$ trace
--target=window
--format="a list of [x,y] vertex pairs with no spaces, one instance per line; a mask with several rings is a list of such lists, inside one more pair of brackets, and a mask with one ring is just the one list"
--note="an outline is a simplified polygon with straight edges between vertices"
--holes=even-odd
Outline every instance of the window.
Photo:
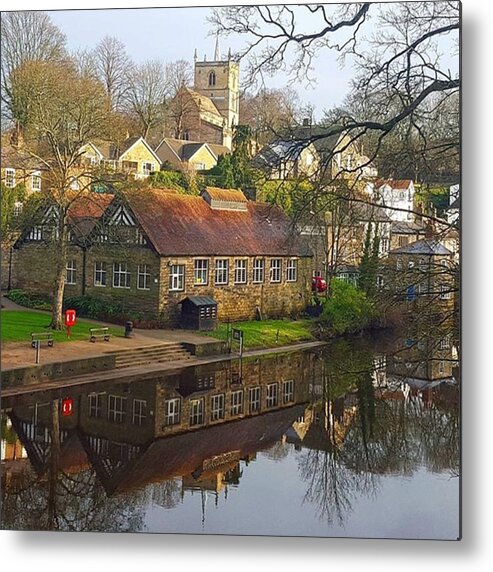
[[450,347],[450,336],[448,335],[446,336],[440,340],[439,347],[439,349],[443,350],[444,349],[449,349]]
[[125,406],[126,398],[119,396],[109,395],[108,400],[108,420],[118,423],[124,423],[125,419]]
[[278,383],[275,383],[267,385],[267,407],[274,407],[278,405]]
[[403,266],[402,258],[398,257],[396,262],[396,266],[397,270],[401,270]]
[[243,411],[243,390],[239,390],[231,393],[231,415],[240,415]]
[[88,396],[88,413],[89,417],[96,418],[100,418],[102,415],[102,400],[104,393],[90,393]]
[[71,190],[77,191],[80,190],[80,185],[79,181],[77,177],[72,177],[69,185]]
[[149,175],[155,171],[154,163],[144,162],[142,165],[142,171],[144,175]]
[[443,284],[441,285],[440,286],[440,293],[439,297],[443,300],[450,299],[452,294],[448,285],[444,284]]
[[5,169],[5,186],[9,188],[14,188],[16,183],[15,182],[15,169],[7,168],[9,169]]
[[215,421],[219,420],[224,419],[225,413],[225,403],[224,394],[216,395],[212,396],[211,401],[211,421]]
[[294,401],[294,380],[287,380],[289,381],[284,381],[282,385],[283,399],[283,403],[286,404],[291,402]]
[[204,423],[204,399],[203,398],[190,401],[190,426],[200,425]]
[[228,259],[219,259],[215,261],[215,285],[223,285],[228,283]]
[[168,426],[174,425],[180,423],[181,414],[180,399],[175,397],[174,399],[166,400],[164,405],[165,415],[165,425]]
[[253,282],[256,283],[263,283],[264,281],[264,260],[262,259],[255,259],[254,261],[253,272]]
[[172,265],[170,271],[170,291],[180,291],[184,289],[184,285],[185,265]]
[[101,287],[105,287],[107,282],[106,283],[107,275],[107,268],[105,262],[95,262],[94,279],[94,286]]
[[77,284],[76,283],[76,261],[74,260],[68,260],[66,266],[66,284],[73,285]]
[[210,86],[215,86],[216,84],[216,75],[214,71],[212,71],[209,73],[208,84]]
[[236,284],[243,284],[247,282],[247,260],[241,259],[235,261],[235,278],[234,280]]
[[144,424],[146,418],[147,412],[147,400],[133,399],[133,409],[132,422],[134,425],[141,426]]
[[16,217],[20,216],[23,210],[23,203],[18,201],[17,200],[14,204],[13,211],[13,216]]
[[398,236],[398,246],[401,247],[406,246],[408,243],[408,237],[406,236]]
[[389,248],[389,239],[387,238],[381,238],[380,243],[380,251],[381,253],[385,253],[388,252]]
[[42,240],[42,228],[38,226],[32,228],[28,235],[28,239],[34,241],[38,241]]
[[39,171],[32,173],[31,178],[31,188],[33,192],[39,192],[41,189],[41,176]]
[[113,287],[118,288],[130,288],[130,274],[127,263],[114,263],[113,268]]
[[297,278],[297,260],[295,259],[291,259],[287,261],[286,280],[289,282],[296,282]]
[[142,265],[138,265],[138,273],[137,288],[141,290],[150,290],[150,278],[151,278],[148,265],[144,264]]
[[273,282],[280,282],[281,280],[281,267],[282,263],[281,259],[273,259],[271,260],[270,269],[270,281]]
[[377,275],[376,279],[376,283],[378,288],[382,288],[384,285],[384,279],[382,275]]
[[194,285],[208,285],[208,259],[196,259],[194,262]]
[[249,389],[249,413],[255,413],[260,411],[261,399],[261,387],[254,387]]

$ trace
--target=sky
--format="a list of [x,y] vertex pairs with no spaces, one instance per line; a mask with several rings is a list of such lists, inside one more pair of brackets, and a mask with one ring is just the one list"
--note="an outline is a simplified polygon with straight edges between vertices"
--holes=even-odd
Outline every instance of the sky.
[[[206,54],[209,60],[213,58],[216,37],[210,35],[211,27],[206,18],[212,13],[210,8],[188,8],[90,10],[48,11],[53,21],[66,33],[69,48],[75,50],[92,48],[106,35],[118,37],[126,46],[128,53],[137,62],[157,58],[167,62],[183,59],[193,62],[194,49],[197,49],[199,60]],[[324,51],[324,55],[315,64],[316,86],[298,84],[294,86],[304,102],[314,104],[316,111],[315,115],[320,118],[324,109],[328,109],[342,102],[348,90],[353,71],[349,68],[340,68],[334,52]],[[241,38],[220,38],[221,51],[224,56],[231,46],[233,52],[241,47]],[[283,88],[289,83],[284,75],[280,74],[268,80],[268,87]]]

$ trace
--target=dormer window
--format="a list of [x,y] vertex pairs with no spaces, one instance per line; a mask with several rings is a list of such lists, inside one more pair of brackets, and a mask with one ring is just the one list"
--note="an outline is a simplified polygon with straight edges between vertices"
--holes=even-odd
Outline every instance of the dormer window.
[[208,82],[209,82],[209,86],[215,86],[216,84],[216,75],[214,71],[212,71],[209,73],[209,77]]

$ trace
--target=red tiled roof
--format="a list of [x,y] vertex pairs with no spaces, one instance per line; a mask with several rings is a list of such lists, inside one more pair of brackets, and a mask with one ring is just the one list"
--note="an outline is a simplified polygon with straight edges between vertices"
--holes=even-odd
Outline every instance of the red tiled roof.
[[99,218],[103,215],[106,209],[115,197],[111,194],[96,193],[92,192],[85,192],[77,195],[69,206],[69,215],[71,219]]
[[409,179],[410,180],[404,180],[384,179],[378,179],[375,183],[375,188],[379,188],[385,185],[389,185],[392,189],[396,189],[403,190],[407,189],[413,181]]
[[271,256],[302,255],[303,251],[298,241],[292,239],[290,219],[278,208],[267,204],[248,201],[244,211],[222,210],[213,210],[202,197],[177,194],[160,189],[142,190],[127,194],[129,205],[157,252],[162,256],[217,255],[231,256],[240,255],[248,256],[259,255]]

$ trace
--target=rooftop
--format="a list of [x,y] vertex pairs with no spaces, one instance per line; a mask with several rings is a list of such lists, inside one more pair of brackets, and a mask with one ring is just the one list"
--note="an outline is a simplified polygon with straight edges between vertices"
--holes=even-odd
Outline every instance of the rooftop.
[[402,247],[396,248],[389,253],[394,254],[409,254],[413,255],[444,256],[451,256],[452,252],[438,241],[431,239],[422,239]]

